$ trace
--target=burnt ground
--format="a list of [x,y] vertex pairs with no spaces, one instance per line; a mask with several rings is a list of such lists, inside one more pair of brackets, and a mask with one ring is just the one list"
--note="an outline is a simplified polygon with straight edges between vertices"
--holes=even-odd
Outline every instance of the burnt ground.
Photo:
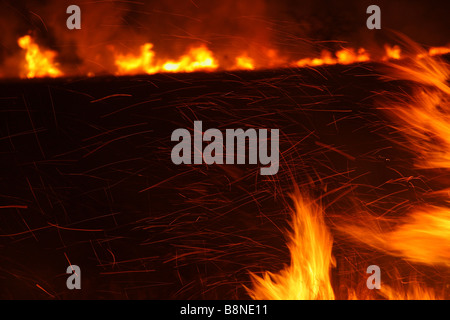
[[[421,201],[426,193],[435,188],[433,178],[391,182],[400,176],[420,176],[412,167],[413,151],[390,140],[395,134],[374,104],[380,92],[408,92],[408,82],[382,81],[376,63],[346,66],[332,66],[313,69],[290,69],[249,72],[174,74],[146,76],[39,80],[3,80],[0,85],[0,238],[0,298],[7,299],[224,299],[248,298],[243,285],[249,285],[249,271],[278,270],[290,261],[284,234],[289,218],[289,197],[294,181],[315,197],[322,197],[330,227],[336,222],[333,217],[350,217],[355,198],[366,203],[385,197],[370,209],[376,212],[399,203]],[[179,128],[192,129],[194,120],[203,120],[203,128],[280,128],[280,169],[276,176],[259,176],[259,166],[250,165],[176,166],[170,160],[172,130]],[[336,291],[348,285],[349,264],[353,267],[351,281],[359,284],[369,263],[383,255],[361,248],[356,249],[335,235],[335,253],[340,263],[332,275]],[[66,269],[69,264],[80,265],[82,272],[82,289],[71,291],[66,288]],[[401,207],[391,215],[401,214]]]

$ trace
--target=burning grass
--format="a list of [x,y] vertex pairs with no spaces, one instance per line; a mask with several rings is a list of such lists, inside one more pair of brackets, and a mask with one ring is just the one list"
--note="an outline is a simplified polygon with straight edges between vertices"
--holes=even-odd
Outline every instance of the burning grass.
[[[195,298],[360,299],[419,299],[448,297],[448,198],[446,122],[448,102],[446,63],[437,57],[393,64],[395,72],[384,72],[389,81],[379,79],[381,64],[368,61],[350,64],[246,72],[172,73],[123,77],[63,78],[3,82],[1,90],[3,166],[9,169],[2,178],[2,209],[1,252],[5,262],[0,268],[5,281],[4,297],[51,298],[75,298],[77,293],[67,293],[59,276],[69,261],[79,264],[85,276],[83,298]],[[176,167],[170,162],[171,132],[177,128],[189,128],[199,118],[215,128],[280,128],[280,171],[275,177],[260,177],[257,168],[242,166],[207,166]],[[368,292],[366,267],[375,263],[382,268],[382,292]],[[294,180],[303,193],[294,190],[292,211],[286,200]],[[139,70],[157,55],[146,58],[131,56]],[[34,261],[45,261],[31,269]],[[172,60],[174,66],[184,60]]]

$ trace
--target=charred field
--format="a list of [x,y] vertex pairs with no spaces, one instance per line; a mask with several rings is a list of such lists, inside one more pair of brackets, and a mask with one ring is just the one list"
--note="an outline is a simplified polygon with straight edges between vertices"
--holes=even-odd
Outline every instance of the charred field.
[[[1,298],[8,299],[244,299],[249,297],[244,287],[251,285],[249,272],[277,271],[290,262],[285,231],[288,227],[290,198],[295,183],[327,207],[326,221],[333,233],[336,264],[331,276],[336,298],[347,298],[349,287],[365,285],[367,265],[384,263],[387,278],[400,278],[393,270],[405,270],[405,280],[413,270],[427,283],[434,283],[448,298],[449,270],[438,266],[414,265],[399,258],[388,257],[375,250],[355,244],[333,229],[338,223],[352,219],[352,208],[363,206],[374,213],[400,218],[408,206],[418,202],[437,203],[433,191],[443,189],[443,171],[424,172],[413,166],[414,148],[394,143],[391,138],[399,134],[389,126],[389,121],[376,106],[377,99],[388,93],[409,93],[409,82],[381,79],[382,65],[375,63],[251,71],[144,75],[140,76],[11,80],[0,80],[0,158],[2,171],[0,186],[0,265]],[[260,176],[258,165],[174,165],[171,161],[171,133],[178,128],[192,129],[194,120],[202,120],[205,128],[275,128],[280,130],[280,169],[276,176]],[[83,271],[83,290],[67,291],[65,270],[69,264],[79,265]]]

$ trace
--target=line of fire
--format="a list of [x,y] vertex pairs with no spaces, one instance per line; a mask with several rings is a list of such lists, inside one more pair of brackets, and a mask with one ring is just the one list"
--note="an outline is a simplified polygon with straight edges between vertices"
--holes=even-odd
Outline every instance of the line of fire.
[[[240,1],[174,0],[152,1],[2,1],[0,5],[0,165],[0,299],[21,299],[334,300],[446,300],[450,298],[450,49],[448,9],[442,2],[377,1],[381,14],[381,28],[372,30],[366,27],[368,1]],[[67,6],[75,4],[80,7],[80,28],[67,29]],[[73,270],[80,283],[69,288],[67,280]],[[372,287],[370,269],[380,273]],[[185,144],[176,139],[185,136]]]

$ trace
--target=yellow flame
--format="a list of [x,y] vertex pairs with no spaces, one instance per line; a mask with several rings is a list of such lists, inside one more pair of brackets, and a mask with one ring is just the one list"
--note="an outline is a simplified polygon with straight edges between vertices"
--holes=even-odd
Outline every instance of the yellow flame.
[[262,277],[252,273],[253,288],[247,290],[252,298],[260,300],[268,299],[273,300],[327,300],[334,299],[334,294],[330,280],[330,274],[331,268],[335,263],[332,253],[332,237],[325,223],[321,206],[314,202],[302,196],[298,190],[293,197],[295,208],[292,213],[291,231],[289,235],[288,247],[291,255],[291,264],[277,273],[265,272]]
[[[227,70],[251,70],[289,67],[296,66],[301,67],[340,64],[346,65],[358,62],[372,61],[372,59],[368,52],[363,48],[356,50],[352,48],[345,48],[334,53],[326,50],[322,51],[321,56],[314,58],[307,57],[299,60],[291,59],[281,54],[275,49],[267,47],[260,52],[259,58],[253,57],[245,53],[234,58],[234,65],[227,64],[223,65],[215,58],[215,54],[205,45],[193,47],[185,54],[174,60],[164,59],[158,59],[152,43],[146,43],[139,47],[139,53],[120,53],[111,45],[114,56],[114,70],[109,71],[118,75],[132,75],[141,73],[152,74],[163,72],[185,72]],[[42,51],[37,44],[30,36],[26,35],[18,39],[19,46],[26,51],[26,77],[58,77],[64,75],[55,61],[56,52],[48,50]],[[385,49],[386,53],[382,60],[397,60],[403,58],[399,45],[392,46],[386,45]],[[416,57],[425,58],[450,53],[450,47],[434,47]],[[86,75],[90,76],[94,75],[94,71],[84,69]]]
[[43,52],[28,34],[18,39],[18,45],[23,49],[27,51],[25,57],[27,64],[27,70],[26,77],[30,78],[41,77],[59,77],[64,74],[59,70],[57,65],[54,61],[56,54],[55,52],[47,50]]

